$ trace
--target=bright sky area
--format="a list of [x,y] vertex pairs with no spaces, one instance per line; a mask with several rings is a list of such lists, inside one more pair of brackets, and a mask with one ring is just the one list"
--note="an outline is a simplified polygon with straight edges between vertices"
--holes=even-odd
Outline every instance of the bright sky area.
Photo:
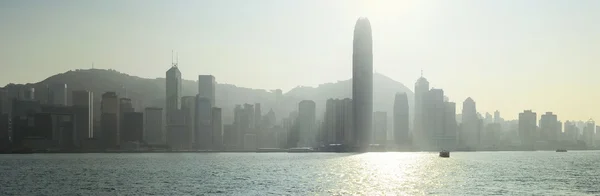
[[540,115],[548,110],[557,113],[560,120],[585,120],[592,118],[600,119],[600,37],[600,1],[594,0],[451,0],[408,1],[398,0],[363,1],[341,0],[182,0],[178,1],[148,0],[63,1],[11,0],[0,2],[0,84],[36,82],[57,73],[83,68],[90,68],[93,62],[96,68],[113,69],[133,75],[150,78],[163,77],[171,62],[171,49],[179,53],[179,66],[185,79],[195,80],[198,74],[214,74],[218,82],[253,88],[289,90],[299,85],[310,86],[351,78],[352,35],[354,24],[358,17],[365,16],[371,21],[374,43],[374,70],[404,84],[412,90],[422,68],[432,87],[442,88],[451,101],[457,102],[457,114],[461,111],[463,99],[471,96],[477,103],[478,110],[484,113],[499,110],[504,118],[515,119],[523,109],[532,109]]

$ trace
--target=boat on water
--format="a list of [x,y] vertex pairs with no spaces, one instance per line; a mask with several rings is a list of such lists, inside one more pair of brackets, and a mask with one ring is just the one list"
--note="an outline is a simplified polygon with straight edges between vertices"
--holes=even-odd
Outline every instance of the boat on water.
[[565,149],[557,149],[556,152],[567,152],[567,150]]
[[450,152],[448,151],[442,150],[444,151],[440,151],[439,154],[439,156],[443,158],[449,158],[450,156]]

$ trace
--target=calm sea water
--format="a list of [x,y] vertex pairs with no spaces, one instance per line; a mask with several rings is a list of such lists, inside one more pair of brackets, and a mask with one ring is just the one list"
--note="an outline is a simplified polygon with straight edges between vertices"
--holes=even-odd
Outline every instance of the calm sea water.
[[0,155],[0,195],[600,195],[600,151],[570,152],[564,153],[544,152],[453,152],[450,159],[439,158],[436,153],[375,153],[353,154],[319,153],[209,153],[81,154],[56,154]]

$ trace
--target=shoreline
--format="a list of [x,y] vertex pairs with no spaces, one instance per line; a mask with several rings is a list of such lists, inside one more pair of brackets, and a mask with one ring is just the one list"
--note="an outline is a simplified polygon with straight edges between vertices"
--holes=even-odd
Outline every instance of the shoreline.
[[[134,151],[130,150],[116,151],[109,150],[107,151],[44,151],[22,152],[0,152],[0,154],[87,154],[118,153],[128,154],[129,153],[356,153],[383,152],[391,152],[428,153],[439,153],[436,151],[366,151],[362,152],[356,151],[341,151],[337,152],[333,151],[299,151],[277,150],[268,151],[250,150],[237,150],[215,151],[154,151],[150,150],[144,151]],[[449,151],[452,152],[555,152],[555,150],[482,150],[480,151]],[[568,151],[596,151],[600,149],[574,149]]]

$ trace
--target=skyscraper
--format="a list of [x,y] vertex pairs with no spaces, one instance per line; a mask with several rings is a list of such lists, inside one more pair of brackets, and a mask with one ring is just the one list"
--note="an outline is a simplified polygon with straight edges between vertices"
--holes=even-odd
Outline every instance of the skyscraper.
[[379,111],[373,113],[373,124],[372,143],[375,144],[385,145],[387,142],[387,114],[388,113]]
[[212,126],[211,128],[212,122],[212,105],[210,99],[206,97],[202,97],[197,94],[196,101],[196,112],[195,116],[196,118],[195,127],[196,125],[195,134],[195,139],[196,147],[200,149],[207,150],[212,147]]
[[316,147],[316,106],[314,101],[310,100],[304,100],[299,103],[299,110],[297,122],[298,122],[299,133],[300,139],[299,137],[298,147]]
[[399,147],[406,148],[410,141],[409,134],[409,108],[407,94],[405,93],[396,93],[394,101],[393,120],[393,125],[394,133],[393,131],[394,141],[398,148]]
[[370,23],[367,18],[359,18],[356,23],[354,32],[352,64],[353,62],[352,89],[353,108],[354,122],[354,129],[357,141],[356,144],[362,149],[366,149],[369,145],[372,126],[373,102],[373,63],[372,40],[372,35]]
[[181,108],[182,112],[184,115],[184,122],[187,129],[187,131],[183,134],[188,138],[184,141],[184,146],[187,148],[191,148],[195,141],[195,136],[196,108],[196,96],[184,96],[181,100]]
[[211,75],[199,75],[198,78],[198,95],[201,97],[205,97],[209,99],[212,106],[214,107],[216,103],[216,96],[215,98],[216,90],[216,84],[215,77]]
[[166,72],[166,103],[165,107],[167,123],[167,126],[173,124],[174,118],[174,114],[180,109],[181,105],[180,99],[181,99],[182,88],[181,73],[177,67],[177,63],[173,63],[172,67]]
[[424,132],[424,104],[425,96],[429,91],[429,83],[426,78],[423,77],[422,72],[420,77],[415,84],[415,101],[414,108],[415,106],[414,116],[413,120],[414,120],[412,133],[413,139],[413,146],[422,146],[426,141],[426,136]]
[[94,120],[93,115],[94,114],[93,107],[93,93],[89,91],[81,90],[72,92],[73,107],[75,114],[76,119],[75,126],[76,126],[75,135],[77,139],[76,144],[81,147],[82,145],[81,143],[89,138],[93,138],[94,136],[93,130],[94,124],[93,125]]
[[166,139],[164,130],[163,117],[163,108],[149,107],[145,108],[144,119],[144,132],[143,137],[146,142],[151,145],[161,145],[166,144]]
[[550,142],[554,142],[558,141],[559,123],[558,125],[557,115],[552,113],[553,112],[547,112],[541,116],[539,124],[541,132],[540,133],[540,140]]
[[[351,146],[354,142],[354,133],[352,129],[353,124],[352,105],[352,99],[347,98],[343,99],[328,99],[326,103],[325,119],[324,124],[324,131],[323,135],[324,139],[322,139],[326,145],[333,144],[342,144],[347,146]],[[287,121],[287,126],[284,122],[284,127],[288,126],[288,130],[292,123]],[[290,121],[289,118],[286,120]]]
[[123,127],[121,135],[121,140],[124,142],[141,142],[143,141],[144,119],[143,113],[139,112],[126,112],[124,113],[123,114],[123,122],[122,120]]
[[595,121],[594,121],[591,119],[589,119],[585,124],[585,126],[583,130],[583,140],[588,148],[591,148],[595,146],[595,129]]
[[222,113],[221,108],[213,107],[212,110],[212,144],[211,149],[214,150],[222,150],[223,148],[223,134],[222,117]]
[[463,103],[462,114],[462,120],[460,136],[460,146],[469,149],[475,149],[479,147],[480,141],[481,132],[480,128],[481,128],[475,102],[472,98],[468,97]]
[[444,129],[445,124],[444,123],[445,119],[444,116],[445,112],[444,93],[442,89],[432,89],[423,95],[423,123],[422,132],[425,136],[418,146],[420,146],[422,150],[427,150],[436,151],[443,150],[441,144],[444,139],[445,134]]
[[519,121],[518,125],[519,129],[518,129],[522,147],[527,150],[533,150],[534,148],[534,135],[536,131],[537,127],[536,122],[537,122],[537,118],[536,113],[531,111],[532,110],[525,110],[525,111],[519,114]]
[[101,128],[102,130],[101,134],[103,143],[105,148],[116,148],[119,144],[119,127],[120,129],[119,122],[119,102],[117,94],[114,92],[107,92],[102,95],[101,108]]
[[48,96],[49,102],[50,104],[59,105],[67,105],[67,84],[53,84],[48,86]]

